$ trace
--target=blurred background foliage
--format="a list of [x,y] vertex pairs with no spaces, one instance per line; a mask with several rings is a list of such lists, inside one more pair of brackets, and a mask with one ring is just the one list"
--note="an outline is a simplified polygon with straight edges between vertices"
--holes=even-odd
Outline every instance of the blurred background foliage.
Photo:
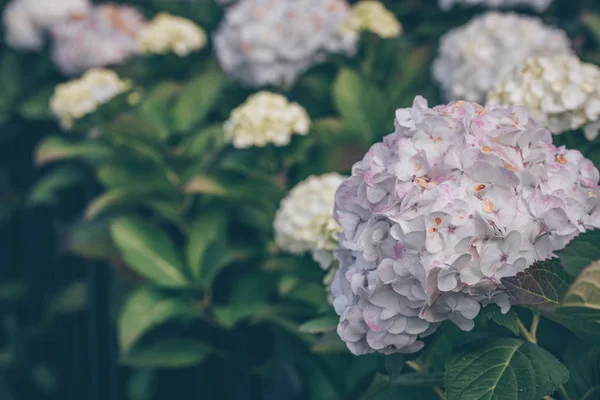
[[[163,399],[174,396],[187,399],[436,399],[443,382],[443,362],[455,347],[485,335],[506,334],[519,328],[483,312],[474,331],[460,334],[454,326],[444,324],[422,353],[407,364],[404,356],[352,356],[335,334],[336,318],[327,302],[322,282],[325,274],[309,256],[299,257],[280,252],[274,245],[272,222],[282,196],[295,184],[310,175],[336,170],[346,174],[371,144],[393,130],[393,110],[410,105],[415,95],[424,95],[432,105],[443,102],[438,87],[431,81],[430,68],[441,35],[484,9],[456,7],[449,13],[441,12],[435,0],[383,1],[404,26],[401,38],[384,40],[365,33],[357,58],[334,57],[306,72],[292,89],[277,89],[306,108],[313,122],[310,135],[293,139],[290,147],[233,149],[224,142],[222,122],[252,92],[232,82],[221,70],[210,47],[182,59],[174,56],[138,57],[114,70],[133,81],[132,89],[64,134],[47,109],[54,85],[65,80],[52,66],[47,53],[20,53],[4,46],[0,48],[0,341],[0,399]],[[550,335],[539,337],[545,348],[579,373],[565,387],[571,399],[580,399],[600,384],[598,353],[553,321],[541,319]],[[568,31],[582,59],[600,64],[600,4],[595,0],[557,0],[541,18]],[[149,18],[162,10],[194,20],[210,34],[222,18],[222,9],[210,0],[130,0]],[[600,141],[588,143],[580,132],[556,138],[600,164]],[[127,96],[138,94],[141,102],[132,105]],[[523,311],[521,316],[526,322],[532,315]]]

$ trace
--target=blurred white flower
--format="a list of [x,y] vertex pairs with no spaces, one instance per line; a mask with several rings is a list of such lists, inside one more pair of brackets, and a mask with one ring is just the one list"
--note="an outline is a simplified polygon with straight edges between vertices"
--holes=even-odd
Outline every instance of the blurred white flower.
[[417,96],[412,107],[396,110],[395,131],[370,148],[364,159],[353,166],[352,176],[342,183],[335,195],[334,217],[344,230],[339,234],[339,248],[334,251],[340,265],[332,284],[333,304],[339,316],[338,333],[354,354],[362,354],[377,351],[384,353],[412,353],[424,347],[421,338],[434,332],[441,321],[450,320],[463,330],[470,330],[481,307],[495,302],[504,314],[510,309],[509,298],[500,279],[520,273],[537,261],[551,258],[580,232],[600,227],[598,169],[578,151],[554,147],[550,132],[530,118],[525,107],[481,106],[460,101],[430,109],[423,98]]
[[103,4],[93,8],[84,18],[74,19],[52,28],[53,45],[52,50],[52,59],[59,69],[66,75],[76,75],[90,68],[102,67],[122,63],[138,52],[137,39],[145,24],[143,16],[134,8],[127,6],[119,6],[111,4]]
[[276,146],[284,146],[290,143],[292,134],[306,135],[309,131],[310,125],[310,119],[304,108],[297,103],[290,103],[284,95],[262,91],[248,97],[244,103],[232,111],[228,119],[224,124],[224,129],[227,140],[231,141],[235,148],[245,148],[253,146],[263,147],[270,143]]
[[319,263],[323,269],[327,269],[333,260],[333,251],[337,246],[337,235],[342,229],[333,217],[333,208],[335,192],[345,178],[337,173],[329,173],[319,176],[312,176],[296,185],[281,202],[280,208],[277,212],[274,223],[276,245],[283,250],[296,254],[311,252],[315,261]]
[[66,129],[71,128],[76,120],[96,111],[99,105],[107,103],[114,97],[123,92],[128,90],[131,86],[130,82],[122,80],[119,77],[114,71],[103,69],[92,69],[83,74],[81,78],[70,81],[66,83],[57,85],[54,90],[54,94],[50,100],[50,107],[52,111],[59,119],[62,127]]
[[354,33],[343,32],[340,28],[350,13],[350,8],[345,0],[243,0],[226,9],[225,17],[214,37],[214,42],[218,58],[223,69],[229,74],[247,86],[256,87],[271,85],[291,85],[305,71],[314,65],[323,62],[329,53],[342,53],[351,54],[355,53],[358,36]]
[[203,29],[190,20],[184,18],[171,15],[163,12],[159,14],[144,27],[139,35],[139,45],[141,52],[149,54],[165,54],[172,52],[181,57],[187,56],[190,52],[198,50],[204,47],[207,41],[206,35]]
[[402,27],[392,12],[388,11],[382,3],[378,1],[364,0],[354,5],[350,16],[346,20],[342,26],[342,30],[358,33],[362,31],[370,31],[383,38],[390,38],[399,36],[402,32]]
[[468,6],[481,5],[492,8],[501,7],[507,7],[528,6],[538,12],[543,12],[549,7],[553,0],[438,0],[438,4],[442,10],[446,11],[452,8],[455,4],[468,5]]
[[5,28],[5,41],[9,46],[20,49],[33,50],[40,50],[44,43],[44,37],[48,29],[71,18],[79,18],[87,14],[91,6],[90,0],[12,0],[4,9],[2,17],[2,21]]
[[554,134],[558,134],[585,126],[585,136],[590,140],[596,138],[598,134],[600,115],[600,68],[592,64],[581,62],[576,56],[561,55],[553,57],[537,57],[529,59],[525,64],[506,76],[488,95],[488,104],[521,105],[528,107],[532,117],[545,126]]
[[441,85],[448,99],[465,100],[483,103],[488,92],[506,75],[515,68],[524,63],[527,58],[535,56],[571,54],[570,41],[564,31],[544,25],[539,18],[508,13],[489,12],[474,18],[465,25],[451,30],[441,38],[438,55],[433,65],[433,76]]

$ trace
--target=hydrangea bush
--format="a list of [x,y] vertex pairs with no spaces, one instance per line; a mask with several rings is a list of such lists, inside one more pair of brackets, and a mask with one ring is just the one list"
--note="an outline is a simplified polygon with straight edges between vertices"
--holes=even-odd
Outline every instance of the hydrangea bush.
[[[0,275],[15,277],[17,285],[0,281],[2,367],[12,387],[29,388],[39,399],[112,398],[106,381],[81,394],[60,379],[75,376],[42,345],[61,337],[87,358],[87,341],[71,335],[94,318],[91,299],[99,297],[116,337],[123,399],[159,400],[175,393],[199,393],[210,399],[442,399],[589,400],[597,397],[600,340],[598,262],[600,258],[599,113],[600,13],[594,0],[506,1],[187,0],[75,1],[2,0],[4,44],[0,52],[0,119],[5,145],[0,171],[2,237],[22,236],[37,249],[16,258],[23,261]],[[113,332],[90,329],[103,356],[110,357]],[[112,275],[111,284],[99,288],[86,275]],[[27,248],[7,239],[0,256]],[[26,233],[37,227],[49,236],[38,243]],[[39,313],[20,304],[38,298]]]

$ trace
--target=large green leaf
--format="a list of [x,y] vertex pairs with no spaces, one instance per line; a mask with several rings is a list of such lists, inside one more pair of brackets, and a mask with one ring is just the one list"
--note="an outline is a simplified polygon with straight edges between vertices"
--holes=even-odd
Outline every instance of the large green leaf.
[[554,392],[557,388],[569,378],[569,371],[552,355],[537,345],[514,338],[503,338],[485,343],[482,347],[461,352],[447,362],[445,377],[446,392],[448,400],[490,400],[494,399],[515,400],[539,400],[547,394]]
[[220,72],[215,71],[211,71],[201,75],[190,82],[184,90],[182,94],[177,101],[173,109],[174,126],[177,131],[186,131],[202,122],[216,104],[224,87],[226,80],[225,76]]
[[591,347],[586,343],[577,339],[573,339],[564,350],[564,364],[570,370],[571,378],[564,386],[571,399],[583,399],[590,400],[598,398],[600,394],[600,349],[596,347]]
[[502,282],[506,288],[511,300],[511,304],[518,305],[525,305],[536,309],[545,313],[551,313],[559,306],[561,301],[569,287],[572,279],[562,268],[558,261],[552,260],[553,261],[540,262],[523,272],[518,274],[514,277],[502,278]]
[[334,103],[338,111],[342,116],[346,126],[372,140],[387,134],[392,127],[393,116],[386,115],[387,111],[383,95],[379,90],[353,70],[347,69],[342,69],[338,74],[334,82],[333,91]]
[[587,319],[591,319],[600,320],[600,263],[593,263],[584,270],[569,289],[564,298],[562,305],[558,310],[559,314],[563,314],[570,317],[577,317]]
[[28,203],[33,206],[42,205],[57,205],[60,201],[60,194],[63,190],[67,189],[80,182],[85,176],[84,172],[80,169],[69,166],[59,166],[43,176],[35,183],[29,194]]
[[115,161],[103,164],[97,168],[96,173],[99,180],[108,187],[113,189],[118,188],[147,193],[157,191],[169,191],[174,189],[167,175],[166,171],[154,163],[137,160],[128,162],[123,161],[119,162]]
[[69,230],[65,246],[67,250],[82,257],[94,259],[106,259],[118,256],[118,251],[114,245],[111,238],[108,219],[96,219],[92,220],[82,220],[75,223]]
[[200,311],[190,303],[178,297],[162,293],[154,289],[147,287],[140,287],[130,295],[120,313],[118,326],[120,347],[123,354],[127,353],[142,336],[153,328],[171,319],[180,319],[187,320],[200,317]]
[[227,217],[226,210],[221,207],[211,207],[210,210],[203,210],[195,214],[189,224],[189,230],[188,239],[186,245],[186,256],[188,265],[193,279],[197,281],[201,280],[211,266],[205,265],[205,259],[211,248],[219,247],[216,243],[226,237]]
[[581,234],[570,242],[558,255],[565,270],[570,274],[575,277],[579,275],[583,269],[590,265],[594,261],[600,259],[600,231],[589,231]]
[[149,123],[154,126],[159,133],[160,137],[164,139],[168,137],[172,128],[172,117],[170,110],[176,98],[182,90],[182,86],[177,83],[169,81],[165,81],[155,85],[145,97],[139,108],[140,115]]
[[141,275],[146,277],[159,286],[172,287],[187,287],[190,283],[183,272],[184,268],[181,256],[169,237],[164,231],[154,225],[135,217],[121,217],[111,222],[111,233],[114,242],[119,249],[123,257],[129,266]]
[[179,368],[192,366],[200,363],[213,352],[212,347],[200,341],[189,339],[166,339],[147,345],[137,344],[122,357],[122,363],[131,366],[140,367]]
[[35,151],[35,160],[38,165],[41,165],[59,160],[75,158],[83,158],[93,160],[100,160],[108,158],[112,156],[113,150],[105,144],[95,141],[72,142],[60,137],[54,136],[50,136],[40,142]]
[[306,322],[299,327],[299,331],[307,333],[316,333],[331,332],[335,331],[339,321],[339,317],[332,315],[326,315],[311,320]]

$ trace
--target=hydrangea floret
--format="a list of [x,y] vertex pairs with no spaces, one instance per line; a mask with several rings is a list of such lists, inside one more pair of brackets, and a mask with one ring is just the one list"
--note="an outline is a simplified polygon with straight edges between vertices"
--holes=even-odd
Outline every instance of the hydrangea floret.
[[422,338],[434,332],[442,321],[449,320],[464,330],[470,330],[481,307],[495,302],[504,314],[510,309],[509,299],[501,280],[523,271],[537,261],[549,259],[579,233],[600,226],[600,192],[598,188],[599,172],[579,151],[553,146],[551,133],[532,119],[524,107],[483,106],[461,101],[430,108],[425,99],[417,96],[412,107],[396,110],[395,131],[370,148],[364,158],[353,166],[352,175],[339,188],[335,197],[334,216],[343,229],[336,254],[340,266],[332,286],[334,307],[340,318],[337,332],[354,354],[363,354],[375,351],[386,353],[411,353],[423,348]]
[[337,246],[337,235],[341,230],[341,226],[333,219],[333,209],[335,192],[345,177],[337,173],[329,173],[318,176],[311,176],[295,186],[282,201],[274,222],[275,237],[277,246],[281,249],[294,254],[311,253],[315,261],[319,263],[322,268],[327,269],[333,260],[333,251]]
[[120,79],[118,75],[113,71],[104,69],[92,69],[83,74],[81,78],[70,81],[66,83],[57,85],[50,101],[50,107],[52,111],[58,118],[62,127],[66,129],[70,129],[76,120],[96,111],[99,105],[107,103],[117,95],[130,89],[132,83]]
[[74,19],[54,27],[52,31],[53,42],[52,53],[52,59],[59,69],[66,75],[76,75],[88,69],[120,64],[124,62],[138,52],[137,37],[146,23],[141,13],[132,7],[109,4],[103,4],[92,8],[85,18]]
[[181,57],[185,57],[191,52],[199,50],[205,46],[207,42],[207,38],[203,29],[190,20],[163,12],[159,14],[144,27],[139,36],[139,47],[142,52],[148,54],[163,54],[174,53]]
[[392,12],[388,11],[382,3],[378,1],[365,0],[359,2],[353,6],[351,14],[342,26],[342,30],[358,33],[362,31],[369,31],[383,38],[391,38],[400,36],[402,32],[402,27]]
[[340,28],[350,14],[350,8],[345,0],[300,0],[290,1],[268,0],[246,0],[237,3],[226,9],[225,17],[214,37],[214,43],[220,64],[226,72],[247,86],[253,87],[287,85],[292,85],[302,73],[314,65],[323,62],[329,53],[355,54],[358,37],[354,32],[345,32]]
[[522,105],[528,108],[532,117],[555,134],[584,127],[585,136],[590,140],[596,139],[600,126],[600,68],[592,64],[582,62],[575,56],[562,55],[553,57],[535,57],[528,60],[525,65],[516,69],[502,80],[488,95],[488,103],[508,105]]
[[265,91],[261,91],[248,97],[244,103],[232,111],[228,119],[224,124],[225,137],[237,148],[247,148],[253,146],[263,147],[270,143],[276,146],[284,146],[290,143],[291,137],[294,133],[301,135],[308,134],[310,127],[310,119],[305,109],[297,103],[291,102],[283,95]]
[[537,12],[542,12],[548,9],[552,2],[552,0],[438,0],[438,4],[442,10],[446,11],[452,8],[456,4],[471,6],[479,5],[492,8],[525,6],[531,8]]
[[438,55],[433,65],[433,76],[440,83],[448,100],[463,100],[483,103],[488,93],[505,75],[525,62],[529,57],[549,55],[571,54],[570,41],[564,31],[545,25],[539,18],[511,13],[488,12],[474,18],[465,25],[451,30],[441,38]]
[[89,0],[12,0],[3,10],[2,21],[5,28],[5,40],[8,45],[14,48],[29,50],[41,50],[44,43],[44,36],[49,29],[71,18],[79,18],[86,15],[89,10],[91,5]]

